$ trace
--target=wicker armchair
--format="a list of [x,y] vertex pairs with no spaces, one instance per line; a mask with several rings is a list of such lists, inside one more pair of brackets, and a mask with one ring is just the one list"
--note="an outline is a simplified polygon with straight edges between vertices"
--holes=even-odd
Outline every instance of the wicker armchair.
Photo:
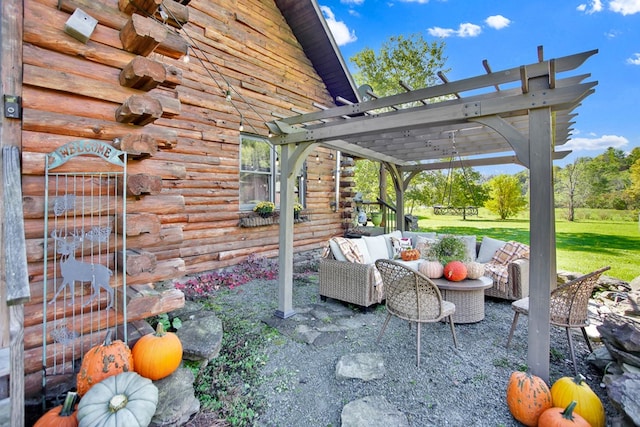
[[372,264],[362,264],[336,260],[330,251],[327,258],[321,258],[319,264],[319,293],[322,301],[326,301],[327,297],[364,307],[368,307],[379,302],[384,299],[384,295],[379,295],[375,285],[376,281],[374,276],[375,266]]
[[[576,364],[572,336],[569,328],[580,328],[589,349],[593,353],[592,347],[585,328],[589,324],[588,315],[588,305],[589,299],[601,275],[611,267],[607,266],[600,269],[572,280],[559,286],[551,292],[550,301],[550,321],[552,325],[565,328],[569,344],[572,361],[577,375],[578,371]],[[518,319],[520,314],[528,315],[529,307],[529,297],[511,303],[514,315],[506,346],[508,349],[516,327]]]
[[387,316],[377,339],[379,341],[385,330],[392,315],[417,324],[417,366],[420,365],[421,324],[436,322],[448,317],[455,347],[457,348],[457,342],[454,324],[452,317],[455,311],[455,305],[447,301],[443,301],[439,289],[432,281],[422,274],[404,265],[392,260],[379,260],[375,263],[382,276],[385,288]]

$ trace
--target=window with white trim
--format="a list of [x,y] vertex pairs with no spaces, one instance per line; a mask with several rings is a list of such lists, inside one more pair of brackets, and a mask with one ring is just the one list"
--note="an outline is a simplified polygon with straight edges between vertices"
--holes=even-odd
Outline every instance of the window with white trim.
[[[267,139],[254,135],[242,134],[240,148],[240,170],[239,199],[240,211],[252,210],[259,201],[273,201],[279,210],[280,197],[279,154],[280,150],[278,146],[273,146]],[[306,164],[297,178],[295,190],[295,200],[305,206],[305,184]]]

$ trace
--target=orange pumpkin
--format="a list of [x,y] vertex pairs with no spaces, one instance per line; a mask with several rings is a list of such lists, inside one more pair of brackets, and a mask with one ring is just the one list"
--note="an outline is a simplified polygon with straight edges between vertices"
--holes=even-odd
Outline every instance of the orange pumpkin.
[[400,254],[403,261],[407,261],[418,260],[420,257],[420,251],[419,251],[415,249],[409,249],[401,252]]
[[92,386],[108,377],[124,372],[134,371],[134,361],[130,349],[123,341],[119,340],[111,341],[111,335],[112,331],[108,330],[104,342],[92,348],[84,355],[79,372],[77,376],[77,390],[79,395],[83,396]]
[[467,278],[467,269],[464,263],[460,261],[451,261],[445,265],[444,270],[444,276],[447,280],[452,281],[461,281]]
[[553,407],[546,410],[541,414],[538,420],[538,427],[591,427],[590,423],[577,413],[573,412],[577,402],[573,400],[566,408],[558,407]]
[[132,349],[132,353],[134,361],[135,371],[142,376],[154,380],[158,380],[166,377],[173,373],[180,365],[182,358],[183,350],[181,342],[177,335],[171,332],[165,332],[162,322],[158,322],[157,328],[155,333],[148,334],[139,339]]
[[546,410],[552,407],[552,398],[549,388],[542,378],[525,372],[516,371],[512,373],[508,382],[506,400],[510,411],[514,418],[526,426],[533,427],[537,426],[540,415]]
[[49,410],[38,419],[34,425],[34,427],[78,427],[77,411],[74,407],[77,396],[77,392],[68,392],[65,399],[64,403]]

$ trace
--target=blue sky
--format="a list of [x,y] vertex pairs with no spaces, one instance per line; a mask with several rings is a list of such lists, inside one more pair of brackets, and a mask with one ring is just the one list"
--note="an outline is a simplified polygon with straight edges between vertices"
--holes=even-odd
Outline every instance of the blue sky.
[[450,81],[471,77],[485,73],[482,62],[486,58],[494,71],[515,67],[537,61],[537,47],[543,45],[545,60],[596,49],[600,51],[576,70],[576,74],[591,73],[590,81],[598,81],[595,93],[587,98],[577,110],[572,140],[563,146],[563,150],[570,149],[574,152],[557,164],[562,166],[578,157],[595,157],[610,146],[628,152],[640,145],[640,0],[537,0],[527,1],[499,0],[317,0],[344,58],[351,71],[356,71],[349,58],[367,47],[377,52],[382,43],[392,36],[419,33],[428,41],[444,40],[448,66],[452,70],[446,75]]

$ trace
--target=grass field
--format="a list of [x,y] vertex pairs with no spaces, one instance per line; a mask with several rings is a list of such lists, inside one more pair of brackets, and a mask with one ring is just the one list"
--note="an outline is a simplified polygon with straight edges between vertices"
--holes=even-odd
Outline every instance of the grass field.
[[[564,219],[564,212],[556,210],[556,231],[557,269],[581,273],[587,273],[606,265],[613,267],[606,274],[629,282],[640,275],[640,231],[637,214],[632,212],[589,210],[579,211],[577,215],[578,220],[571,222]],[[465,221],[459,216],[434,215],[431,208],[412,212],[419,218],[418,225],[421,230],[455,234],[476,235],[480,240],[483,235],[503,240],[513,240],[529,244],[529,216],[521,215],[517,218],[502,221],[485,209],[480,209],[478,216],[468,217]]]

